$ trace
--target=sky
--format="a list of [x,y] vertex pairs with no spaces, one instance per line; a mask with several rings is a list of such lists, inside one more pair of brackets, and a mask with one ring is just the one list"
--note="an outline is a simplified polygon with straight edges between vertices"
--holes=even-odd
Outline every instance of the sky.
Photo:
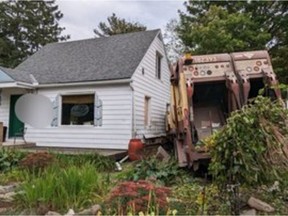
[[184,5],[183,7],[184,0],[58,0],[56,3],[64,16],[59,22],[61,26],[67,28],[62,32],[71,36],[71,40],[76,40],[90,38],[94,37],[93,29],[94,29],[98,26],[99,22],[107,22],[107,17],[112,15],[114,13],[121,18],[125,18],[127,21],[138,22],[146,26],[148,30],[161,28],[163,34],[166,24],[173,18],[179,19],[178,10],[184,10]]

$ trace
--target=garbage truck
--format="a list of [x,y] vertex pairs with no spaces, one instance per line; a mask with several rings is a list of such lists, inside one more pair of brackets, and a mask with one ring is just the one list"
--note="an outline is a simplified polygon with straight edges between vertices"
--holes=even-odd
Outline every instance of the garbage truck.
[[180,167],[192,167],[197,169],[201,160],[209,159],[209,153],[195,146],[199,141],[213,134],[216,130],[220,130],[225,124],[227,119],[232,111],[239,109],[247,103],[249,99],[257,96],[260,89],[264,90],[264,95],[270,97],[274,100],[278,99],[281,100],[281,91],[273,86],[278,86],[278,81],[272,67],[271,61],[268,53],[265,49],[258,51],[254,51],[214,54],[193,56],[189,54],[184,55],[174,64],[170,66],[171,76],[171,89],[170,110],[167,111],[167,129],[169,136],[173,141],[176,156]]

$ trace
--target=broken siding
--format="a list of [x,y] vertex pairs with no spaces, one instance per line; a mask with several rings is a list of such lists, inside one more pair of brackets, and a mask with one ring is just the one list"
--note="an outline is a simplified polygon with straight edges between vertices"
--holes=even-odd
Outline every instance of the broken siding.
[[[135,106],[134,110],[135,114],[134,126],[136,130],[137,136],[138,138],[149,137],[154,137],[165,134],[165,129],[166,107],[169,102],[170,78],[170,74],[166,57],[163,44],[161,40],[157,37],[156,37],[138,67],[132,78],[133,79],[134,93],[134,100]],[[150,113],[150,125],[145,126],[145,96],[150,97],[151,108]],[[161,63],[161,79],[159,80],[156,76],[156,54],[158,51],[163,57]],[[144,76],[142,73],[142,68],[144,68]]]
[[66,94],[85,94],[95,92],[102,101],[103,105],[103,113],[102,126],[84,125],[61,125],[61,98],[59,102],[60,107],[58,113],[58,127],[50,127],[39,129],[29,127],[26,136],[27,141],[36,142],[37,146],[66,147],[110,149],[127,149],[129,141],[131,137],[131,92],[129,84],[124,85],[105,86],[97,87],[93,86],[81,87],[77,87],[45,89],[39,89],[37,93],[47,96],[51,101],[55,100],[57,95]]

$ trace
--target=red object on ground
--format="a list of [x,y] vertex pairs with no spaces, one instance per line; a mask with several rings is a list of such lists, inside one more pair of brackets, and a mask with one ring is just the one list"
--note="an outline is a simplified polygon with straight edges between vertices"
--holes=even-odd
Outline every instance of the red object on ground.
[[144,147],[144,145],[141,141],[140,139],[131,139],[129,143],[128,150],[128,154],[129,158],[131,161],[140,160],[141,158],[141,151]]

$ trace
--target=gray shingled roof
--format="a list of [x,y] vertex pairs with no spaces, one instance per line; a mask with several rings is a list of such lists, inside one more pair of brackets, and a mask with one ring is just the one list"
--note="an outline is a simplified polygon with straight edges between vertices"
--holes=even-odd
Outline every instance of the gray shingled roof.
[[22,81],[31,82],[30,74],[32,74],[40,84],[57,83],[78,82],[121,79],[130,78],[133,74],[149,47],[155,37],[156,37],[160,30],[155,30],[117,35],[103,38],[98,38],[83,40],[69,42],[55,43],[49,44],[45,46],[40,50],[23,62],[12,71],[7,72],[10,76],[18,81]]

